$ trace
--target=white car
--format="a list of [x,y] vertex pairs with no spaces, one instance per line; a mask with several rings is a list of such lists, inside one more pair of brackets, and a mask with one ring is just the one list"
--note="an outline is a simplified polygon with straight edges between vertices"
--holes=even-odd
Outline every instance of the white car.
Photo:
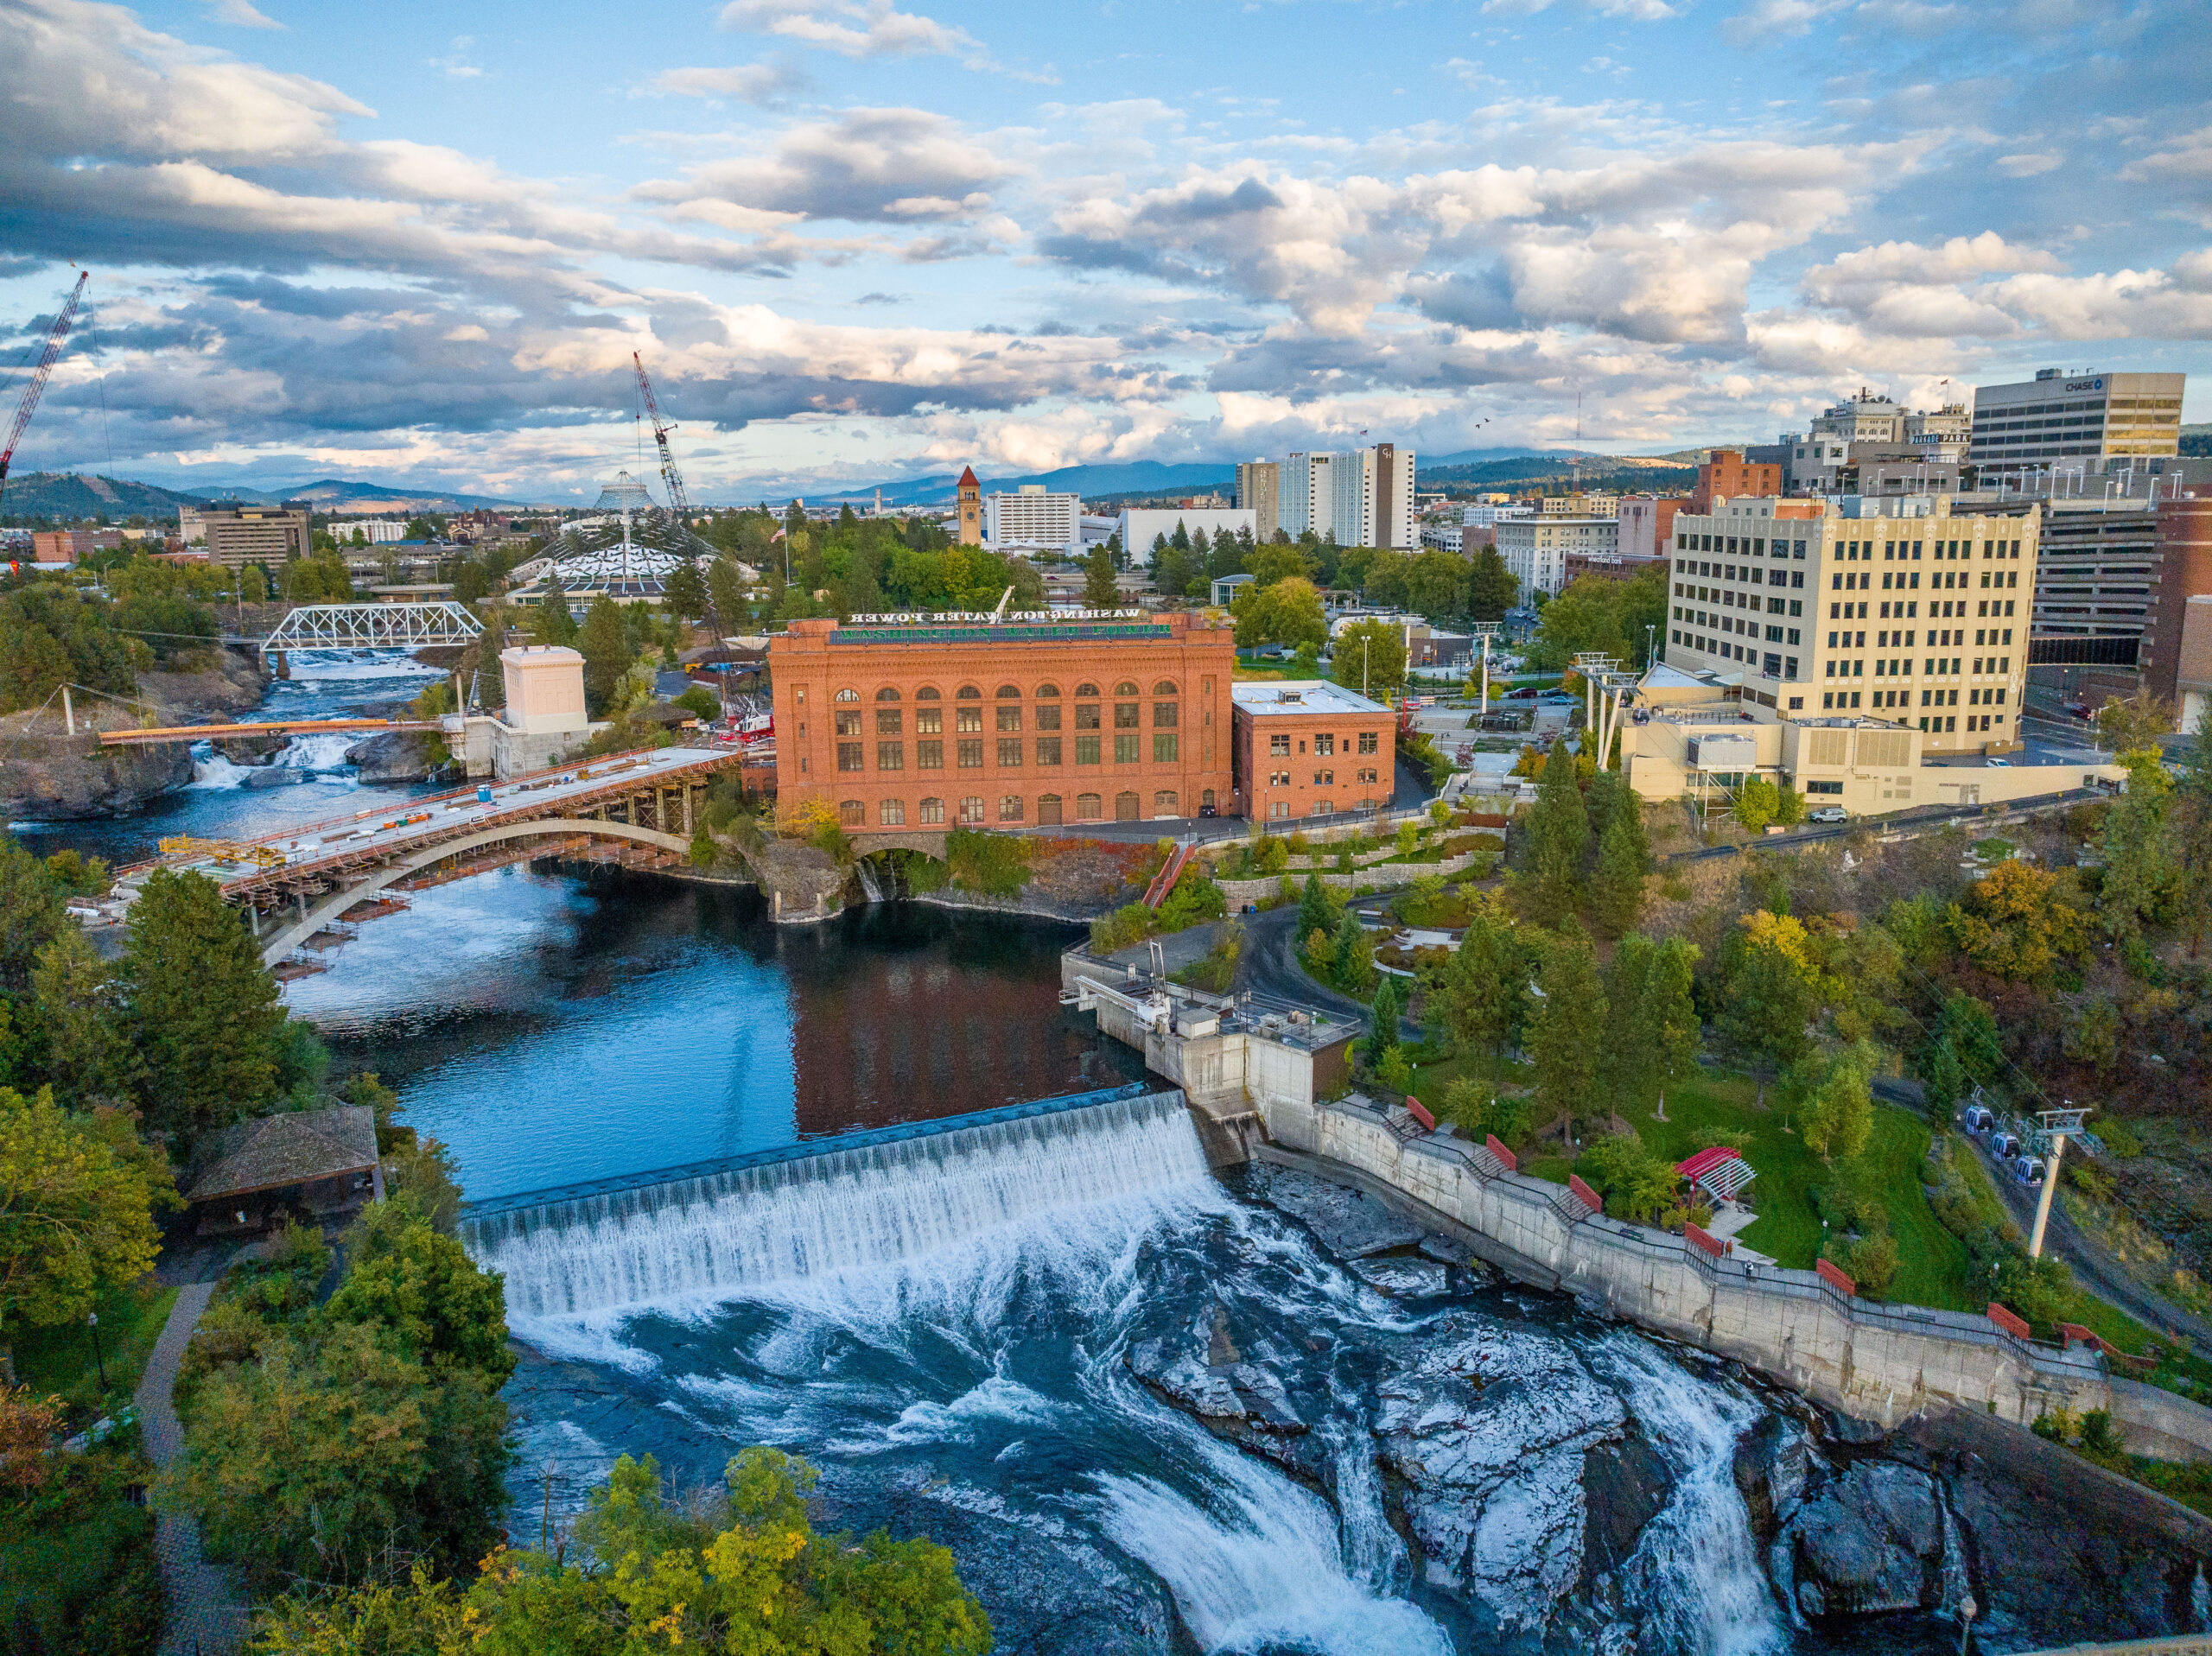
[[1842,806],[1831,805],[1809,812],[1806,820],[1814,823],[1838,823],[1848,821],[1849,814]]
[[1986,768],[2010,768],[2009,760],[2000,758],[1993,758],[1986,760]]

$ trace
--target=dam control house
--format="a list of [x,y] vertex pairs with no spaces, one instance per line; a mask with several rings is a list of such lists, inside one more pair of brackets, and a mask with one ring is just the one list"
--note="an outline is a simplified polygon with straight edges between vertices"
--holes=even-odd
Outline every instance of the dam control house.
[[781,794],[786,800],[820,799],[833,807],[847,832],[941,832],[955,827],[1001,828],[1238,814],[1230,754],[1233,630],[1183,612],[1103,612],[859,615],[848,621],[798,619],[769,642]]

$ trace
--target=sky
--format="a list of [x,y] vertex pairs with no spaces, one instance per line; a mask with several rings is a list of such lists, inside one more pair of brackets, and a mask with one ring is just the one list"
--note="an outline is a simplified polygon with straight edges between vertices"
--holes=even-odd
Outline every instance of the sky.
[[2050,367],[2189,372],[2185,420],[2212,411],[2212,0],[1132,0],[1021,5],[958,0],[746,0],[652,6],[191,0],[140,6],[0,0],[0,358],[14,387],[80,264],[93,270],[89,313],[15,462],[203,485],[345,477],[532,499],[579,498],[650,454],[630,358],[643,355],[696,500],[746,501],[959,469],[1001,477],[1081,463],[1225,461],[1390,440],[1423,454],[1535,446],[1648,454],[1717,441],[1772,440],[1863,385],[1926,407]]

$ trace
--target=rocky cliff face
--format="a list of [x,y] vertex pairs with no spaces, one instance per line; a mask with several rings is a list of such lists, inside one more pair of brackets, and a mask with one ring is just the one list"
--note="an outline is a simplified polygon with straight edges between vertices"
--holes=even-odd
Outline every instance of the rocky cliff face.
[[364,784],[408,783],[442,777],[454,763],[441,739],[431,732],[396,731],[377,733],[346,749],[344,758],[358,768],[358,780]]
[[139,676],[139,693],[166,718],[175,722],[191,722],[211,714],[242,714],[262,706],[267,682],[256,654],[226,648],[208,651],[194,671],[145,672]]
[[62,821],[126,814],[159,796],[192,782],[194,770],[188,748],[181,743],[127,748],[101,748],[92,735],[73,738],[22,737],[0,740],[0,811],[10,821]]

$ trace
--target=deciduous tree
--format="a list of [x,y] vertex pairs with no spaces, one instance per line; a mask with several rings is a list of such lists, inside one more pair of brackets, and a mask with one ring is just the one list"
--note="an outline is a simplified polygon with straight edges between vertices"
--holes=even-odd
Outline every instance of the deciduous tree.
[[2062,962],[2081,954],[2088,940],[2082,913],[2067,901],[2057,874],[2010,858],[1975,883],[1961,903],[1951,904],[1945,919],[1958,946],[1978,968],[1999,978],[2037,983],[2045,982]]
[[161,1242],[153,1212],[172,1195],[165,1166],[138,1146],[128,1116],[116,1112],[101,1118],[61,1110],[48,1088],[29,1098],[0,1087],[0,1338],[35,1327],[80,1321],[101,1292],[129,1284],[151,1267]]
[[1332,675],[1337,683],[1367,695],[1381,696],[1404,684],[1407,668],[1404,637],[1401,630],[1382,621],[1355,622],[1337,635],[1332,649]]

